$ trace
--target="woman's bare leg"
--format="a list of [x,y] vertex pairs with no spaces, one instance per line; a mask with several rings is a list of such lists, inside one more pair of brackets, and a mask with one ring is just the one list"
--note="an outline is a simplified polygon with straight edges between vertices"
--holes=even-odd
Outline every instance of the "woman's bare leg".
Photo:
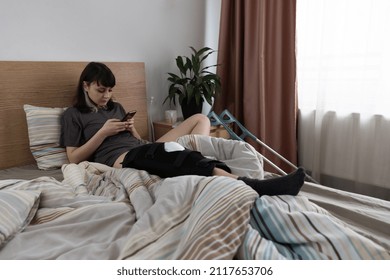
[[202,114],[196,114],[184,120],[181,124],[174,128],[158,139],[157,138],[156,142],[163,142],[176,141],[177,138],[185,135],[192,134],[209,135],[210,131],[210,121],[208,117]]
[[222,169],[215,167],[213,170],[213,171],[212,175],[217,176],[223,176],[232,178],[236,179],[239,177],[237,176],[232,174]]

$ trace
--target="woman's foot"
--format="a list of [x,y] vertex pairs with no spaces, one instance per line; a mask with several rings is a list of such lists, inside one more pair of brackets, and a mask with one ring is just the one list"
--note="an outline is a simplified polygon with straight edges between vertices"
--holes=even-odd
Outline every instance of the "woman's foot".
[[273,196],[274,195],[292,195],[294,196],[298,194],[304,182],[305,176],[306,176],[305,172],[303,168],[299,167],[297,170],[287,175],[275,178],[262,180],[257,179],[253,179],[245,177],[238,177],[238,180],[242,180],[248,185],[252,187],[260,196],[265,195]]

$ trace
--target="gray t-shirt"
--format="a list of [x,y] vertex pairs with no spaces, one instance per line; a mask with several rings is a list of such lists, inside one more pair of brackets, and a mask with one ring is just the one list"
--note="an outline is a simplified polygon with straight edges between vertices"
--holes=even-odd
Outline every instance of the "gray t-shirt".
[[[109,119],[117,118],[118,119],[122,119],[126,113],[122,106],[118,103],[114,103],[114,106],[112,110],[99,109],[97,112],[82,113],[77,109],[73,107],[68,108],[63,114],[61,120],[61,129],[60,144],[64,147],[79,147],[86,143],[104,124]],[[137,139],[129,131],[125,131],[106,138],[88,161],[91,161],[113,166],[117,158],[122,154],[137,146],[144,144],[146,141]]]

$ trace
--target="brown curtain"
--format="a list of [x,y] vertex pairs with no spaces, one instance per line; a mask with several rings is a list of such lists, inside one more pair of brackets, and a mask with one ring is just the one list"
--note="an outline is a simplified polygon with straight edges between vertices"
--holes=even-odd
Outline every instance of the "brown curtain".
[[[217,73],[221,76],[222,84],[222,93],[216,98],[214,109],[218,114],[226,108],[250,131],[257,137],[293,163],[297,163],[297,132],[296,71],[295,38],[296,0],[222,0],[218,61]],[[289,167],[264,150],[255,141],[247,141],[252,144],[263,154],[287,172],[292,171]]]

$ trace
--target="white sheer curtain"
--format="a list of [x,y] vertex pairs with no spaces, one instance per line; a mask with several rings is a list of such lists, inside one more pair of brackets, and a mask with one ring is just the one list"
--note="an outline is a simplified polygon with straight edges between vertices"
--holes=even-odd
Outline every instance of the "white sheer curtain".
[[390,200],[390,1],[386,0],[297,0],[297,67],[299,119],[299,163],[312,172],[313,177],[322,183],[339,188],[380,197]]

